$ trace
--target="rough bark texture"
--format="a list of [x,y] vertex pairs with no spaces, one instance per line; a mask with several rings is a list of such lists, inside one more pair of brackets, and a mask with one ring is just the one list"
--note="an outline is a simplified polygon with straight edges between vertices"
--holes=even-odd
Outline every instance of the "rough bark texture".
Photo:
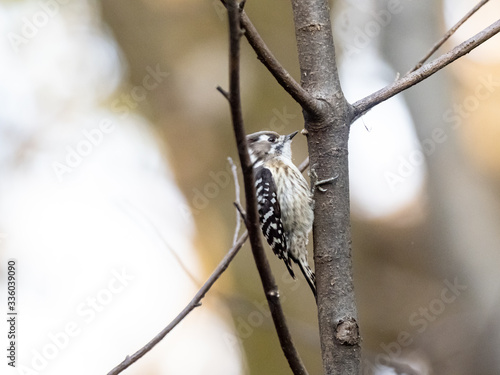
[[349,192],[348,159],[348,146],[349,126],[352,120],[352,108],[345,99],[341,89],[335,62],[335,54],[327,1],[292,0],[298,51],[302,86],[322,104],[320,112],[314,114],[304,111],[305,127],[308,133],[308,142],[312,183],[336,177],[334,181],[322,185],[315,190],[315,218],[313,230],[315,267],[317,278],[319,327],[324,369],[324,374],[358,374],[360,369],[360,357],[359,334],[352,276]]

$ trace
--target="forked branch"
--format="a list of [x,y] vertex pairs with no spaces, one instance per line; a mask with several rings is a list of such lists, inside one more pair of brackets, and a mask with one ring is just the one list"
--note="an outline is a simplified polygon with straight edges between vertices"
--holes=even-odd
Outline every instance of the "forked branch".
[[464,16],[441,37],[426,54],[416,65],[413,69],[408,72],[407,75],[415,71],[421,67],[432,55],[435,52],[454,34],[456,30],[484,5],[490,0],[482,0]]
[[500,31],[500,20],[498,20],[474,36],[459,45],[447,53],[424,65],[422,67],[398,80],[392,84],[360,100],[353,104],[354,112],[353,121],[361,116],[376,105],[394,96],[403,91],[427,78],[459,58],[467,54],[480,45],[495,35]]

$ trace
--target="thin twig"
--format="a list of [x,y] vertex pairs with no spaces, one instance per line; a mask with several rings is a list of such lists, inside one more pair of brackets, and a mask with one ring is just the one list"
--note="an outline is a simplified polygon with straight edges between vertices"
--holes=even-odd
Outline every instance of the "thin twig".
[[234,202],[234,204],[237,210],[237,212],[240,216],[244,223],[245,222],[246,224],[246,213],[245,211],[239,202]]
[[304,161],[298,166],[298,168],[302,173],[308,168],[309,164],[309,157],[306,157]]
[[248,238],[248,232],[244,232],[235,245],[231,248],[202,287],[188,304],[177,316],[172,322],[143,347],[131,356],[127,356],[124,361],[110,371],[107,375],[116,375],[120,373],[142,357],[156,345],[176,326],[195,308],[201,305],[201,301],[206,294],[227,268],[236,255]]
[[415,67],[406,74],[407,75],[415,71],[421,67],[432,55],[435,52],[451,37],[460,26],[464,23],[476,12],[484,5],[490,0],[482,0],[451,28],[448,31],[441,39],[434,44],[434,45],[421,60],[417,63]]
[[218,85],[216,89],[228,100],[230,100],[229,95],[230,94],[221,87],[219,86]]
[[373,107],[403,91],[427,78],[459,58],[467,54],[480,45],[495,35],[500,31],[500,20],[498,20],[474,36],[453,49],[449,52],[424,65],[414,72],[405,76],[397,81],[374,93],[358,101],[352,105],[353,109],[353,121],[361,116]]
[[240,59],[241,13],[236,0],[227,0],[226,5],[228,11],[230,48],[229,61],[230,70],[229,75],[230,97],[229,101],[232,121],[243,175],[246,201],[246,224],[249,235],[252,251],[270,309],[273,320],[283,352],[294,374],[308,374],[294,345],[279,298],[279,292],[262,244],[260,236],[260,228],[254,184],[253,167],[248,152],[241,107],[240,84],[240,75],[239,71]]
[[240,229],[241,225],[241,217],[245,217],[239,209],[241,207],[240,198],[240,188],[238,179],[237,168],[233,161],[231,157],[228,157],[228,161],[230,165],[233,176],[235,187],[235,194],[236,216],[236,221],[235,230],[233,238],[233,247],[235,243],[236,243]]

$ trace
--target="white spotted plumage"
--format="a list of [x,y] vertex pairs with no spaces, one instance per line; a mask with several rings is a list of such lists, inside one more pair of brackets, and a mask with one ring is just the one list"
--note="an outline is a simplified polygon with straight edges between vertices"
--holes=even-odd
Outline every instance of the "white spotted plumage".
[[256,190],[261,226],[264,236],[276,255],[284,261],[291,275],[295,277],[292,267],[291,259],[298,264],[313,292],[316,296],[315,276],[308,263],[307,252],[308,235],[312,227],[313,220],[312,197],[307,182],[291,159],[291,141],[297,132],[284,136],[277,133],[264,131],[252,134],[247,137],[251,159],[254,165]]

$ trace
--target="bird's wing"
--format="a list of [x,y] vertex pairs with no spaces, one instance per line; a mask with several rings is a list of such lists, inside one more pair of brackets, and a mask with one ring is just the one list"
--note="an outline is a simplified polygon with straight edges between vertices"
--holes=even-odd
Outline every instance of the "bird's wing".
[[278,199],[276,186],[271,172],[268,168],[262,167],[256,171],[255,178],[255,186],[258,204],[258,208],[262,232],[273,251],[278,257],[284,261],[292,277],[295,278],[290,257],[288,251],[286,237],[282,222],[280,205]]

